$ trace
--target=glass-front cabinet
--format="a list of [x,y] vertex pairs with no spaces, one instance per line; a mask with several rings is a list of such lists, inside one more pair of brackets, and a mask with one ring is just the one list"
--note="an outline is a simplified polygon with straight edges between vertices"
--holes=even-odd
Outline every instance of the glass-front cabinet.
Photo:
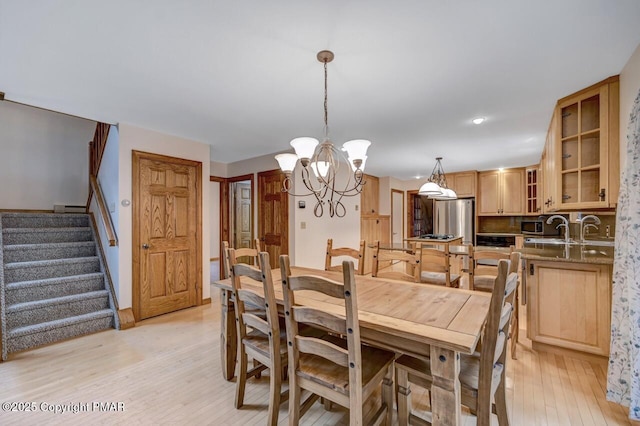
[[617,164],[618,146],[618,83],[616,78],[615,86],[609,82],[590,88],[559,101],[555,113],[556,131],[555,140],[556,188],[558,196],[557,209],[599,208],[616,206],[617,198],[617,184],[614,188],[610,183],[613,179],[618,179],[619,169]]

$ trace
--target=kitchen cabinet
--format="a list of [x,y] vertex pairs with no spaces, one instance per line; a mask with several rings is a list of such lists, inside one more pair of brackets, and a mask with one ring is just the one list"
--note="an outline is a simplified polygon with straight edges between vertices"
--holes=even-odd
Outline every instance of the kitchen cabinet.
[[527,331],[535,349],[537,344],[551,345],[608,357],[610,336],[611,288],[611,266],[603,264],[577,263],[567,262],[527,260],[526,267],[528,323]]
[[361,216],[374,215],[379,215],[379,178],[371,175],[364,175],[364,179],[365,183],[362,188],[361,195]]
[[477,171],[466,171],[464,172],[459,172],[446,175],[448,187],[454,190],[459,198],[476,197],[476,189]]
[[619,184],[619,79],[615,76],[587,88],[574,94],[559,100],[555,109],[547,140],[544,173],[545,183],[545,212],[576,210],[590,208],[614,208],[617,203]]
[[526,199],[525,208],[525,214],[530,215],[538,215],[542,213],[540,202],[541,195],[539,192],[541,188],[539,185],[539,179],[540,175],[539,170],[539,166],[537,165],[525,168],[525,195]]
[[524,215],[524,168],[509,169],[479,172],[478,177],[477,212],[478,216],[515,215]]
[[365,253],[365,260],[364,273],[370,273],[371,269],[373,252],[372,248],[370,247],[375,241],[379,241],[382,246],[389,246],[391,241],[391,236],[390,215],[377,215],[373,216],[361,217],[361,227],[360,229],[361,239],[365,240],[366,244]]
[[557,179],[555,178],[556,172],[555,154],[556,141],[555,139],[556,117],[554,113],[551,120],[540,164],[540,172],[539,181],[542,185],[542,199],[541,206],[543,213],[548,214],[558,210],[557,203],[559,198],[556,191],[556,183]]

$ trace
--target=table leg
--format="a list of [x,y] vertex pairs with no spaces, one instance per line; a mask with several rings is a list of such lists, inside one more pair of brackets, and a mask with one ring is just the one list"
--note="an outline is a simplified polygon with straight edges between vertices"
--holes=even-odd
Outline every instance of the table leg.
[[221,290],[220,300],[221,302],[221,329],[220,340],[221,360],[223,376],[225,380],[230,381],[234,378],[237,354],[237,335],[235,321],[234,305],[231,299],[232,292],[227,290]]
[[454,351],[436,347],[432,345],[430,350],[431,362],[431,372],[433,377],[432,394],[432,425],[453,425],[457,426],[461,424],[461,395],[459,378],[460,364],[460,354]]

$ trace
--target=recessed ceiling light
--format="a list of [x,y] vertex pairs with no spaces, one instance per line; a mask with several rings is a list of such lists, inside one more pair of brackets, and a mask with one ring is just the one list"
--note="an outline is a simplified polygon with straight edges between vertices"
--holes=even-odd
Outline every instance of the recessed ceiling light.
[[478,125],[482,123],[487,119],[483,117],[477,117],[479,118],[475,118],[471,121],[475,124]]

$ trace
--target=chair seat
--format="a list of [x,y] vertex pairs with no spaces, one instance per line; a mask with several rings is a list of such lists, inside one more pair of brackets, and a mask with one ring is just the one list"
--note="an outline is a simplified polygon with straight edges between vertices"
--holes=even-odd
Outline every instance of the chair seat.
[[[479,382],[480,355],[478,353],[471,355],[461,354],[459,379],[462,388],[468,393],[477,393]],[[430,368],[430,361],[416,358],[407,355],[403,355],[395,361],[396,368],[407,370],[409,374],[429,382],[433,380]],[[503,365],[499,363],[495,363],[493,371],[494,379],[497,379],[502,374]],[[498,384],[499,380],[493,380],[492,382]],[[491,393],[495,392],[494,388]]]
[[[252,348],[264,356],[268,358],[269,356],[269,341],[268,336],[256,330],[251,330],[243,340],[243,344],[247,346]],[[286,330],[280,328],[280,355],[286,357],[287,355]]]
[[[316,355],[305,353],[300,353],[298,375],[302,377],[332,389],[336,390],[345,395],[349,395],[349,369],[331,362],[326,359]],[[384,372],[393,362],[395,354],[385,350],[362,345],[361,347],[362,361],[362,375],[363,387],[366,387],[380,372]],[[347,347],[345,340],[332,336],[326,336],[324,339],[345,348]]]
[[491,292],[494,286],[496,277],[489,275],[474,275],[474,290],[484,291]]
[[[446,274],[442,272],[421,271],[421,282],[426,283],[441,285],[446,285]],[[450,282],[453,287],[458,287],[457,283],[458,283],[460,279],[460,275],[456,274],[450,274]]]

